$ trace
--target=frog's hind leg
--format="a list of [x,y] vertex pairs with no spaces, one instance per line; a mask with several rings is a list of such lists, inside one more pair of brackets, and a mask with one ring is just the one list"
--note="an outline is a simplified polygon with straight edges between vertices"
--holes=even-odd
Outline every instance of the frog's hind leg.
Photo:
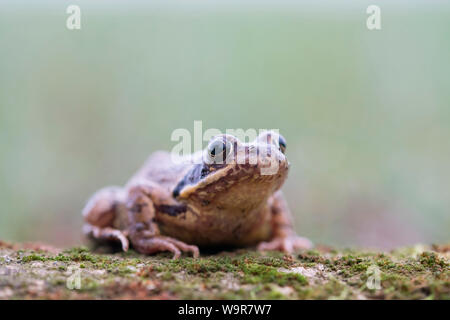
[[100,228],[87,223],[83,227],[83,233],[88,236],[95,239],[100,240],[116,241],[120,241],[123,251],[127,251],[129,247],[129,243],[125,233],[117,229],[111,228],[110,227]]
[[119,209],[124,206],[124,193],[122,189],[118,187],[107,187],[100,190],[93,195],[88,202],[82,212],[86,223],[83,227],[83,233],[89,237],[97,240],[120,241],[123,250],[127,251],[129,247],[129,243],[127,239],[127,233],[113,227],[119,213]]

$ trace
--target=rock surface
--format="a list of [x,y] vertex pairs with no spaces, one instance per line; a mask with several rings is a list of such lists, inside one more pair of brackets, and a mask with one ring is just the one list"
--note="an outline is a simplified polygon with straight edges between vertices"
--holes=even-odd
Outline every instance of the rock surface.
[[340,250],[324,247],[289,255],[273,252],[263,254],[250,250],[241,250],[204,255],[197,259],[185,256],[178,260],[172,260],[169,254],[145,256],[133,252],[108,254],[94,253],[83,246],[64,250],[38,244],[13,244],[0,242],[0,299],[450,299],[450,245],[417,246],[384,252],[348,249]]

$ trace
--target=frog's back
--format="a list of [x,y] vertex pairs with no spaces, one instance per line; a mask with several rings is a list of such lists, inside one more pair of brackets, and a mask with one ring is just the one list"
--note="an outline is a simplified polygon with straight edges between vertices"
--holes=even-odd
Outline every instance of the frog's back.
[[174,162],[170,153],[165,151],[156,151],[150,155],[138,172],[132,177],[128,184],[129,185],[141,180],[152,182],[164,188],[173,189],[178,182],[184,175],[188,169],[189,165],[186,163],[182,163]]

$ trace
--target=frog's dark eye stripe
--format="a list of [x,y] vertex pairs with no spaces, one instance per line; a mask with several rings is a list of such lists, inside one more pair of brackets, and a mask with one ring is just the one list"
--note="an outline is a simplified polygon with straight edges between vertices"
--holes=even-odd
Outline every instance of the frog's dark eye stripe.
[[198,164],[198,165],[193,166],[191,170],[189,170],[185,176],[179,182],[175,187],[172,193],[174,198],[178,197],[181,192],[181,191],[185,186],[195,184],[209,174],[209,171],[207,167],[202,164]]
[[226,164],[197,164],[192,167],[187,173],[179,182],[175,187],[172,192],[173,197],[176,198],[180,195],[181,191],[187,186],[196,184],[200,181],[205,178],[210,174],[215,171],[226,166]]

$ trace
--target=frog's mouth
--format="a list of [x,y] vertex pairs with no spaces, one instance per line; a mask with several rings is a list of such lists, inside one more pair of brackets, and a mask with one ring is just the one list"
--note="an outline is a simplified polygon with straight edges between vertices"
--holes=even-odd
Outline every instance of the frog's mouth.
[[237,185],[243,186],[247,184],[252,184],[252,191],[259,189],[271,189],[272,187],[279,188],[284,181],[288,171],[289,163],[285,159],[279,162],[276,173],[264,175],[262,168],[265,167],[260,163],[252,164],[238,164],[234,163],[226,164],[212,164],[214,165],[201,164],[195,165],[184,177],[177,185],[172,192],[174,198],[180,199],[188,199],[191,195],[195,195],[201,198],[206,199],[218,193],[226,193],[230,188],[237,189]]

